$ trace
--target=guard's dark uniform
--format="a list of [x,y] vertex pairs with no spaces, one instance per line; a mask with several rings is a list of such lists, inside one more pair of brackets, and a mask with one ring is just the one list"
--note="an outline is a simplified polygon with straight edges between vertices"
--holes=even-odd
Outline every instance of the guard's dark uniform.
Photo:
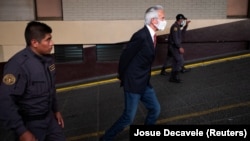
[[[15,55],[6,63],[3,76],[2,83],[0,87],[0,102],[2,103],[0,107],[0,119],[4,119],[6,126],[14,130],[17,135],[19,136],[27,130],[31,131],[36,137],[40,141],[44,141],[46,136],[53,140],[58,141],[64,141],[65,139],[62,129],[58,124],[54,116],[54,112],[57,112],[58,108],[57,105],[55,84],[55,64],[53,63],[53,59],[50,55],[46,56],[39,56],[35,54],[31,51],[30,47],[27,47]],[[53,137],[50,136],[50,133],[53,133]]]
[[168,48],[171,56],[173,57],[172,68],[173,71],[180,71],[182,66],[183,66],[184,61],[183,56],[184,55],[180,54],[179,49],[181,46],[182,41],[182,37],[183,37],[186,31],[187,27],[187,25],[182,28],[184,29],[181,29],[180,25],[176,22],[171,26],[170,30],[170,34],[168,38],[169,45]]

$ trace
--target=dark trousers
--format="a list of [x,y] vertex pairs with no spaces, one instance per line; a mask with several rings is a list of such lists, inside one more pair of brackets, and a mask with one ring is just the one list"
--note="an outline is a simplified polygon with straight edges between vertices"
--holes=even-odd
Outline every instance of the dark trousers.
[[45,119],[39,120],[34,120],[26,121],[26,123],[25,124],[27,129],[34,134],[34,135],[38,140],[39,141],[66,141],[66,139],[63,130],[59,125],[53,113],[50,113]]
[[167,55],[164,62],[162,67],[162,71],[164,71],[167,67],[169,63],[169,61],[170,63],[172,59],[172,55],[170,51],[169,50],[168,48]]
[[109,130],[107,130],[102,139],[102,141],[113,141],[113,140],[117,134],[124,130],[126,127],[133,123],[135,117],[139,102],[141,101],[144,105],[145,107],[148,111],[144,124],[147,125],[151,125],[155,124],[160,113],[160,104],[156,96],[154,89],[148,86],[147,87],[144,93],[142,94],[133,93],[129,92],[124,92],[125,102],[125,108],[122,115],[120,117],[111,127]]
[[182,66],[184,65],[184,61],[183,56],[179,51],[179,48],[175,47],[175,45],[169,45],[168,51],[171,53],[172,57],[172,71],[177,72],[179,72],[180,71]]

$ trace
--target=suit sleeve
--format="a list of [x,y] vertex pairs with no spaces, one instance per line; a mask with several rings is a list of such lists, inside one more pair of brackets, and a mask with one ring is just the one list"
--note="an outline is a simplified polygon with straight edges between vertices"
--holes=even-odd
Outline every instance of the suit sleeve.
[[127,68],[130,62],[133,58],[139,51],[141,48],[140,44],[141,44],[143,40],[137,36],[136,34],[134,35],[133,35],[131,39],[128,43],[126,47],[123,51],[120,57],[118,69],[118,77],[121,81],[123,80],[123,76],[124,72]]

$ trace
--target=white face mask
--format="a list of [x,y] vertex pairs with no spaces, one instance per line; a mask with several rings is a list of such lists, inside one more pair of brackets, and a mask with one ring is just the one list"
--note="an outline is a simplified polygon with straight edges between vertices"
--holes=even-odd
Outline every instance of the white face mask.
[[183,20],[181,23],[181,27],[185,26],[186,24],[186,20]]
[[166,20],[160,21],[162,20],[158,20],[158,24],[156,24],[154,25],[158,28],[156,29],[163,31],[165,28],[167,24],[167,21]]

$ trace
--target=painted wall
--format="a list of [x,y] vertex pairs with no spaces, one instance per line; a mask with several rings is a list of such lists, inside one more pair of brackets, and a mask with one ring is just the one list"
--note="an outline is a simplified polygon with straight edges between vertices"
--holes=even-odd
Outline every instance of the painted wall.
[[[142,21],[130,21],[132,26],[127,26],[129,22],[124,23],[120,21],[114,21],[114,23],[105,21],[96,24],[88,22],[78,21],[56,22],[46,22],[54,29],[53,34],[53,39],[56,44],[79,43],[84,44],[84,54],[85,58],[83,63],[76,63],[56,64],[57,72],[57,84],[60,84],[82,80],[87,80],[93,78],[97,78],[99,79],[103,76],[117,73],[117,61],[107,62],[97,62],[96,57],[96,51],[95,44],[102,43],[112,43],[128,41],[132,34],[137,30],[143,26]],[[222,19],[220,20],[192,20],[189,27],[184,41],[184,45],[186,49],[185,58],[186,61],[191,61],[224,54],[245,51],[249,47],[250,33],[248,29],[250,26],[250,19]],[[13,54],[24,47],[23,29],[27,22],[4,22],[0,22],[0,28],[6,33],[0,35],[0,42],[5,44],[0,45],[0,51],[4,52],[0,56],[3,60],[7,60]],[[170,25],[175,21],[168,21],[168,26],[164,32],[158,33],[158,37],[157,56],[154,63],[154,67],[161,66],[165,58],[167,50],[167,43],[165,39],[168,35]],[[3,63],[0,63],[0,74],[3,67]],[[105,22],[108,25],[104,25]],[[104,26],[106,28],[100,28]],[[97,30],[93,30],[94,27]]]
[[[55,44],[82,44],[86,46],[105,43],[117,43],[121,42],[128,41],[133,33],[144,25],[143,20],[138,21],[133,21],[44,21],[52,27],[53,31],[52,36],[53,34],[53,40]],[[5,34],[0,34],[0,62],[4,62],[8,60],[13,54],[25,47],[24,33],[24,29],[28,21],[18,21],[16,22],[12,21],[9,22],[0,22],[0,31]],[[196,29],[218,25],[228,23],[245,20],[247,19],[227,19],[205,20],[194,20],[190,19],[192,20],[190,24],[189,29]],[[169,34],[169,29],[171,25],[174,21],[172,20],[168,20],[168,25],[165,31],[158,32],[158,35]]]
[[[166,43],[165,39],[168,35],[170,26],[175,20],[176,14],[181,13],[188,17],[191,21],[188,31],[188,35],[185,39],[186,54],[185,55],[186,61],[201,59],[212,56],[242,51],[246,50],[249,46],[250,34],[249,30],[250,24],[249,19],[242,18],[247,16],[247,7],[249,0],[242,0],[235,2],[235,0],[194,0],[190,1],[176,0],[159,0],[155,1],[135,0],[130,0],[126,1],[122,0],[111,0],[107,1],[99,0],[55,0],[52,5],[48,0],[37,0],[38,7],[36,12],[34,1],[26,0],[0,0],[0,79],[4,64],[9,58],[17,52],[25,47],[24,34],[24,29],[28,21],[36,19],[37,16],[44,20],[48,17],[47,21],[43,21],[52,27],[53,31],[53,39],[56,44],[83,44],[85,59],[83,63],[73,64],[56,64],[58,77],[57,78],[57,84],[65,83],[85,79],[96,78],[100,78],[104,75],[109,75],[117,72],[117,61],[111,62],[96,62],[96,51],[95,44],[112,43],[110,44],[128,41],[133,33],[143,26],[143,21],[145,9],[151,5],[160,4],[164,6],[168,23],[166,30],[158,33],[157,57],[153,66],[160,66],[164,60],[166,51]],[[236,19],[228,19],[228,16],[241,16]],[[46,5],[54,8],[51,12]],[[58,6],[62,4],[62,7]]]

